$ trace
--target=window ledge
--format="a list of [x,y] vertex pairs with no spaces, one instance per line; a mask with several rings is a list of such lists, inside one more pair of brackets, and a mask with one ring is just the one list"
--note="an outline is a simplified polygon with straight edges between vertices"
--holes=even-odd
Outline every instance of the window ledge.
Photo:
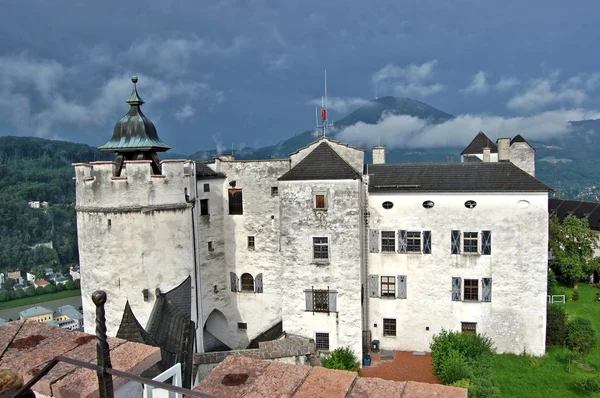
[[312,260],[311,264],[319,266],[326,266],[330,265],[330,261],[328,260],[323,260],[313,259],[313,262]]
[[326,212],[329,210],[326,208],[314,208],[312,209],[316,212]]
[[398,253],[401,254],[413,255],[421,255],[424,253],[420,252],[407,252],[405,253]]
[[396,296],[381,296],[378,298],[385,300],[395,300],[396,298]]
[[462,253],[461,254],[461,255],[468,256],[479,256],[482,254],[475,252],[464,252]]
[[382,251],[379,253],[384,254],[399,254],[395,251]]
[[468,303],[479,303],[482,301],[476,300],[464,300],[461,302]]
[[325,311],[321,311],[305,310],[305,312],[310,313],[319,314],[323,314],[327,315],[329,314],[336,313],[339,311],[328,311],[330,312]]

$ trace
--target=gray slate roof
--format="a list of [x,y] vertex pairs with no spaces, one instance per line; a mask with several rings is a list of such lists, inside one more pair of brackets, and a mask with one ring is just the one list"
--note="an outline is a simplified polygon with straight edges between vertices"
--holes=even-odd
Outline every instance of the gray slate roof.
[[37,316],[45,315],[54,313],[54,311],[45,307],[38,306],[34,306],[36,307],[29,308],[23,311],[19,312],[19,315],[23,318],[27,318]]
[[596,231],[600,231],[600,202],[596,202],[573,200],[568,200],[552,198],[553,199],[549,199],[549,212],[557,215],[558,219],[561,221],[565,218],[570,215],[580,218],[587,218],[591,229]]
[[369,173],[369,192],[527,192],[548,191],[553,190],[543,183],[509,162],[482,162],[480,163],[409,163],[365,165],[365,173]]
[[484,133],[480,131],[471,142],[461,153],[461,155],[478,154],[482,154],[484,148],[489,147],[492,153],[497,153],[498,149],[497,145],[488,138]]
[[318,145],[318,146],[293,168],[278,179],[281,181],[307,180],[334,180],[355,179],[361,176],[329,145],[325,141]]
[[225,174],[220,172],[216,172],[210,168],[210,167],[205,164],[200,162],[196,162],[196,175],[197,179],[223,178],[226,178]]

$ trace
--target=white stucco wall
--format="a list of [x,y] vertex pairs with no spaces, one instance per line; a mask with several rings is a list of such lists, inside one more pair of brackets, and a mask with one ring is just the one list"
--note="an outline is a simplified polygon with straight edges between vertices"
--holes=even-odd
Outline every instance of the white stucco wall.
[[[156,287],[166,293],[194,273],[194,257],[192,227],[192,205],[185,200],[186,191],[192,200],[195,193],[194,164],[186,161],[163,161],[161,176],[152,175],[149,161],[126,161],[121,177],[112,177],[113,162],[96,162],[89,164],[76,164],[76,199],[78,238],[80,258],[82,298],[85,332],[93,334],[95,326],[95,307],[91,299],[92,292],[100,289],[106,291],[108,298],[106,305],[107,333],[111,336],[116,335],[127,299],[140,323],[145,327],[154,304]],[[142,289],[149,289],[149,301],[144,301]],[[193,309],[195,303],[191,297]]]
[[[362,212],[359,205],[362,188],[360,180],[321,180],[319,181],[281,181],[279,185],[281,205],[281,246],[282,274],[280,281],[283,293],[281,301],[284,331],[313,338],[317,332],[329,332],[331,350],[341,346],[349,346],[360,359],[362,354],[361,335],[362,328],[361,293],[361,244]],[[304,290],[313,288],[337,290],[337,313],[314,313],[306,310],[305,295]],[[313,259],[313,237],[329,237],[329,262],[325,264],[315,263]],[[314,210],[313,192],[326,193],[327,211]]]
[[[203,319],[205,323],[212,311],[216,309],[223,313],[228,323],[228,328],[215,335],[233,349],[246,348],[250,341],[276,324],[281,321],[281,288],[280,284],[281,266],[279,247],[279,195],[271,195],[271,187],[277,187],[279,177],[289,170],[290,164],[288,160],[259,161],[237,161],[220,161],[219,170],[225,174],[227,178],[202,180],[198,181],[198,199],[209,198],[210,216],[199,216],[199,243],[201,263],[201,278],[203,282]],[[240,280],[243,273],[249,273],[255,278],[258,274],[263,273],[263,293],[231,292],[230,272],[235,272]],[[243,190],[243,215],[229,215],[228,190],[232,181],[236,182],[235,187]],[[255,236],[255,250],[248,249],[248,236]],[[247,331],[237,331],[237,322],[247,323]],[[203,192],[203,183],[210,183],[210,193]],[[213,242],[214,251],[208,252],[208,240]]]
[[518,167],[533,176],[535,176],[535,152],[533,148],[528,144],[524,142],[514,142],[510,147],[509,151],[510,157],[510,161]]
[[[369,198],[370,228],[385,230],[432,231],[432,254],[369,253],[368,258],[368,274],[383,276],[407,275],[407,299],[369,298],[369,327],[373,337],[379,336],[383,348],[401,350],[428,350],[432,336],[443,329],[460,331],[462,322],[477,322],[477,332],[484,333],[492,338],[499,352],[522,354],[543,355],[545,350],[548,220],[547,193],[467,194],[435,193],[423,194],[390,194],[372,193]],[[492,255],[450,254],[451,230],[473,231],[492,230]],[[452,301],[452,277],[460,277],[466,279],[492,278],[492,299],[490,303]],[[396,318],[397,337],[383,337],[383,318]],[[471,210],[464,207],[465,200],[476,200],[477,206]],[[432,209],[426,209],[421,205],[426,199],[436,202]],[[388,210],[381,208],[384,201],[394,202],[393,208]],[[518,202],[524,200],[530,203],[528,208],[519,207]],[[482,290],[480,281],[479,288],[480,300]]]

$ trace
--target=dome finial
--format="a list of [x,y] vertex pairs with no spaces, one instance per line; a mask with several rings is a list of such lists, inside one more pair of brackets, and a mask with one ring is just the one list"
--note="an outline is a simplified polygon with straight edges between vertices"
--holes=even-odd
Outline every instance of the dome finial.
[[137,91],[137,87],[136,84],[138,81],[138,77],[134,74],[131,78],[131,80],[133,84],[133,89],[131,95],[127,98],[126,102],[131,105],[139,105],[137,106],[144,104],[144,102],[139,95]]

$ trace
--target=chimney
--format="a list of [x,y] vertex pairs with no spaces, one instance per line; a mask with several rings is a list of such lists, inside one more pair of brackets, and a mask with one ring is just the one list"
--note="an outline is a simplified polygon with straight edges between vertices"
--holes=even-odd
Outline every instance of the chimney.
[[372,148],[373,162],[373,164],[385,164],[385,147],[383,146],[376,146]]
[[491,149],[488,147],[487,147],[483,149],[483,162],[490,162],[491,153]]
[[498,161],[501,162],[505,161],[509,161],[510,159],[509,150],[510,152],[510,138],[500,138],[497,140],[498,150]]

